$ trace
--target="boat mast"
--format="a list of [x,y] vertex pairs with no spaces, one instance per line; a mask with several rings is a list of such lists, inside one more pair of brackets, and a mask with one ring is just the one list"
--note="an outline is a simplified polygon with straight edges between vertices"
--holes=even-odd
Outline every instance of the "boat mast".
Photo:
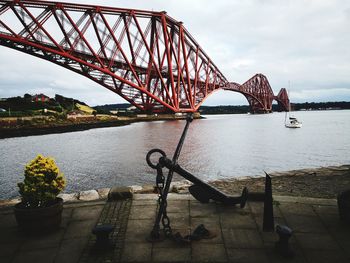
[[290,113],[291,109],[290,98],[289,94],[290,88],[290,80],[288,80],[288,88],[287,92],[288,98],[288,110]]
[[[285,112],[285,127],[287,124],[287,115],[289,116],[290,113],[289,113],[291,109],[290,102],[290,100],[288,100],[288,108]],[[288,80],[288,86],[287,93],[289,99],[290,80]]]

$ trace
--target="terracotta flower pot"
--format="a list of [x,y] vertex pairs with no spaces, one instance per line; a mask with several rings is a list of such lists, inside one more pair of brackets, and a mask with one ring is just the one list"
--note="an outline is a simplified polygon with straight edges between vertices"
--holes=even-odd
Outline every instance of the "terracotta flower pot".
[[15,217],[18,224],[19,228],[25,232],[33,234],[42,234],[54,231],[58,229],[60,225],[61,221],[63,206],[63,200],[60,198],[56,198],[56,202],[52,205],[47,207],[39,208],[28,208],[24,207],[22,203],[16,204],[14,208]]

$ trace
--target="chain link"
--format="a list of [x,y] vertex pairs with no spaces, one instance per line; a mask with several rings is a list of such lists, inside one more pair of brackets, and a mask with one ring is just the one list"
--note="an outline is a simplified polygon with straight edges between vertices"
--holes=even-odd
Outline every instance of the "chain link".
[[157,172],[156,182],[156,186],[158,190],[163,190],[164,188],[165,177],[164,177],[161,164],[159,162],[156,166]]
[[156,185],[158,192],[158,202],[159,206],[163,205],[163,209],[162,220],[163,230],[166,237],[172,237],[172,230],[170,224],[170,220],[168,216],[167,215],[167,201],[165,197],[164,199],[164,186],[165,178],[163,174],[162,167],[160,163],[158,163],[156,167],[157,171]]

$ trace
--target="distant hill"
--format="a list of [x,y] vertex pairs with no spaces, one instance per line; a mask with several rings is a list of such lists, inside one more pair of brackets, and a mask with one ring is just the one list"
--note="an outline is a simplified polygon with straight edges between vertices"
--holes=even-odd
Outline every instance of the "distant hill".
[[49,97],[43,97],[46,98],[42,101],[37,101],[34,99],[33,101],[33,96],[32,96],[25,94],[28,96],[23,97],[17,96],[19,97],[14,97],[3,99],[0,102],[0,108],[2,108],[6,110],[17,111],[29,111],[40,110],[44,108],[57,111],[61,111],[62,110],[60,104],[58,103],[53,99],[47,98]]
[[77,102],[78,104],[88,106],[88,105],[83,102],[80,101],[73,98],[64,97],[64,96],[56,94],[54,100],[61,105],[61,107],[65,108],[66,109],[72,109]]
[[1,108],[7,111],[16,112],[22,112],[24,115],[33,113],[34,111],[37,112],[45,109],[56,112],[77,111],[85,112],[91,114],[94,110],[84,103],[80,101],[73,98],[68,98],[61,95],[56,94],[54,99],[42,94],[31,95],[26,93],[23,97],[18,96],[16,97],[4,98],[0,100],[0,108]]
[[[314,102],[308,103],[310,102],[300,103],[291,103],[291,109],[296,111],[303,110],[333,110],[350,109],[350,102]],[[230,105],[222,105],[220,106],[201,106],[199,109],[200,113],[204,115],[207,114],[238,114],[247,113],[250,111],[250,107],[247,105],[232,106]],[[272,104],[272,111],[277,112],[281,110],[277,104]]]
[[234,106],[228,105],[224,106],[222,105],[220,106],[202,106],[199,108],[199,112],[202,114],[240,114],[249,112],[249,107],[248,105],[244,105]]
[[118,104],[109,104],[94,106],[93,109],[95,109],[97,112],[98,113],[110,114],[110,111],[124,109],[126,109],[132,106],[131,104],[127,103],[122,103]]
[[292,110],[297,110],[295,111],[302,110],[317,110],[344,109],[350,109],[350,102],[342,101],[340,102],[314,102],[308,103],[310,102],[300,103],[293,103],[291,104],[292,108]]

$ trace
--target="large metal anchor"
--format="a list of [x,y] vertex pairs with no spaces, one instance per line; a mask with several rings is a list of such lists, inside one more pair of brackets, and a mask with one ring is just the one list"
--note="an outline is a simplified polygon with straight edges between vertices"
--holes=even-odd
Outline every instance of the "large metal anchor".
[[[188,115],[184,129],[174,154],[171,161],[166,155],[165,152],[159,149],[152,149],[147,153],[146,160],[149,166],[157,171],[156,187],[158,188],[159,196],[159,207],[154,225],[149,238],[150,241],[156,241],[161,239],[160,232],[160,222],[162,221],[164,233],[166,237],[174,237],[170,225],[170,219],[168,218],[166,210],[167,206],[167,198],[174,171],[175,172],[193,183],[189,188],[190,193],[199,201],[203,203],[207,203],[212,200],[228,205],[234,205],[239,204],[242,209],[245,205],[248,197],[248,191],[246,187],[243,190],[241,196],[230,196],[211,186],[198,178],[181,167],[177,162],[179,156],[190,124],[193,119],[192,115]],[[160,156],[158,163],[154,164],[151,160],[151,156],[157,152]],[[165,166],[169,170],[166,182],[162,170]]]

